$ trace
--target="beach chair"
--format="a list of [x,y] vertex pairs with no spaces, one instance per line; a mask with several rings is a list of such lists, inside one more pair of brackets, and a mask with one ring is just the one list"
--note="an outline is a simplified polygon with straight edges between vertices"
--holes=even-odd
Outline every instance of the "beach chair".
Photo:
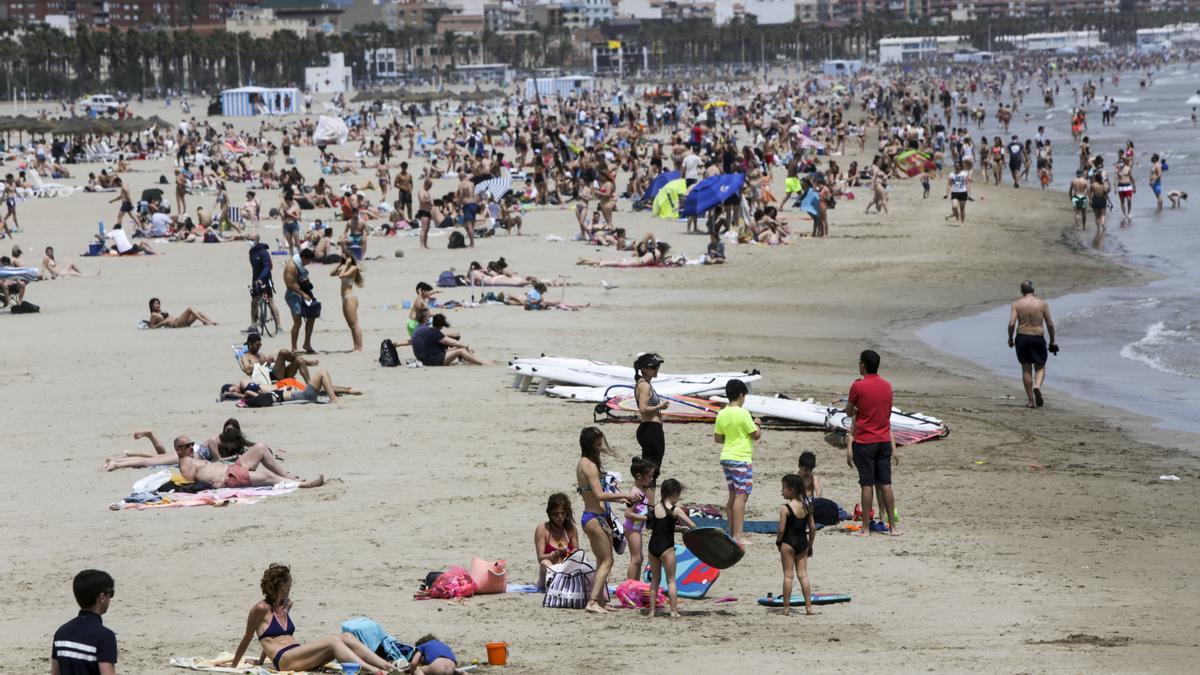
[[487,205],[488,223],[488,227],[495,229],[500,222],[501,212],[500,206],[495,202],[489,202]]
[[60,183],[48,182],[43,181],[39,173],[35,169],[29,168],[27,174],[33,185],[32,190],[35,196],[42,197],[68,196],[74,192],[76,188]]

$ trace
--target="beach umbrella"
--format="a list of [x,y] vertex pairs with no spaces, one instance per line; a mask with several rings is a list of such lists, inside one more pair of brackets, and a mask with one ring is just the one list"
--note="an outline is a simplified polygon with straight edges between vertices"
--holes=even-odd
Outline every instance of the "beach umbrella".
[[910,149],[900,153],[896,157],[895,161],[897,166],[905,172],[910,177],[914,176],[924,171],[936,168],[931,159],[928,153]]
[[126,119],[117,120],[111,123],[111,126],[114,130],[125,133],[137,133],[149,129],[152,125],[150,121],[142,118],[124,118]]
[[488,194],[494,201],[499,202],[507,193],[511,192],[512,180],[508,177],[499,177],[482,181],[475,185],[475,195]]
[[671,171],[659,174],[652,182],[642,198],[643,202],[652,203],[655,198],[664,185],[681,177],[679,171]]
[[57,136],[72,136],[83,135],[92,133],[93,127],[90,120],[84,117],[67,117],[59,120],[57,125],[49,132]]
[[726,101],[718,100],[707,103],[704,107],[705,110],[716,107],[726,107],[730,104]]
[[11,116],[4,116],[0,118],[0,131],[8,131],[15,130],[15,126],[16,122],[15,118]]
[[721,204],[730,197],[738,194],[745,180],[745,174],[741,173],[715,175],[705,179],[696,184],[688,194],[682,209],[682,215],[690,217],[702,215],[712,208]]
[[683,178],[676,178],[661,187],[654,199],[653,206],[653,214],[657,217],[663,219],[679,219],[679,205],[688,189],[686,182]]
[[157,128],[169,130],[173,130],[176,126],[156,115],[155,114],[146,120],[150,124],[150,128]]

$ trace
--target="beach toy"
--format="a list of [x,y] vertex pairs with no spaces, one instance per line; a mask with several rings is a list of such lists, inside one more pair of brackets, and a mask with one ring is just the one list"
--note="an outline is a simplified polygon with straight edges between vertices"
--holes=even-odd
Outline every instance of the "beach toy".
[[[812,593],[810,602],[814,605],[822,605],[843,603],[852,601],[850,594],[822,594]],[[783,597],[768,593],[767,597],[758,598],[758,604],[763,606],[776,607],[783,607]],[[793,606],[804,606],[804,598],[802,594],[793,594],[789,599],[789,604]]]
[[509,652],[508,647],[508,643],[504,642],[491,642],[486,644],[488,663],[490,665],[502,666],[506,665]]
[[688,531],[683,534],[683,543],[699,560],[710,566],[719,570],[731,567],[741,560],[745,553],[741,546],[724,530],[718,527],[700,527]]
[[345,662],[340,664],[342,672],[346,675],[355,675],[359,672],[361,668],[360,664],[354,663]]

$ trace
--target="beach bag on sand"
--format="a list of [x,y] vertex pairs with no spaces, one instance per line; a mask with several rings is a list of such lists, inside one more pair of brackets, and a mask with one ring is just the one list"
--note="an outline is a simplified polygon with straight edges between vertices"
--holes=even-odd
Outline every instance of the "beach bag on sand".
[[456,231],[450,233],[448,237],[448,249],[457,249],[466,248],[466,239],[462,232],[456,230]]
[[476,585],[476,593],[481,594],[489,594],[502,593],[506,591],[507,583],[506,560],[486,561],[475,557],[471,564],[470,575]]
[[460,567],[452,567],[437,578],[428,591],[428,597],[442,599],[470,597],[476,593],[477,588],[468,571]]
[[543,603],[543,607],[556,608],[582,609],[586,606],[595,578],[595,566],[587,558],[584,550],[577,550],[561,562],[550,567],[547,574],[546,593]]
[[[649,583],[633,579],[627,579],[617,586],[615,592],[616,599],[626,608],[641,608],[649,606],[649,597],[650,587]],[[667,605],[667,598],[660,586],[657,590],[656,606],[663,606]]]
[[40,306],[34,304],[24,300],[14,305],[13,305],[10,311],[14,314],[19,314],[38,313],[40,310]]
[[397,367],[400,363],[397,349],[394,343],[391,339],[384,339],[381,343],[380,349],[379,362],[382,367]]

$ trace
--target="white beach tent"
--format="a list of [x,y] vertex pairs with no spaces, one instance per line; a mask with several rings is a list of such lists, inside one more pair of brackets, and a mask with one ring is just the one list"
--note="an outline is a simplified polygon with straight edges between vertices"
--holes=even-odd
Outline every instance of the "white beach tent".
[[270,114],[274,115],[299,114],[301,102],[299,90],[291,87],[275,88],[252,86],[247,86],[223,91],[221,95],[223,116],[253,116],[257,114]]
[[314,129],[312,137],[314,144],[323,145],[327,145],[344,143],[347,139],[349,135],[349,130],[345,122],[339,117],[321,116],[318,121]]

